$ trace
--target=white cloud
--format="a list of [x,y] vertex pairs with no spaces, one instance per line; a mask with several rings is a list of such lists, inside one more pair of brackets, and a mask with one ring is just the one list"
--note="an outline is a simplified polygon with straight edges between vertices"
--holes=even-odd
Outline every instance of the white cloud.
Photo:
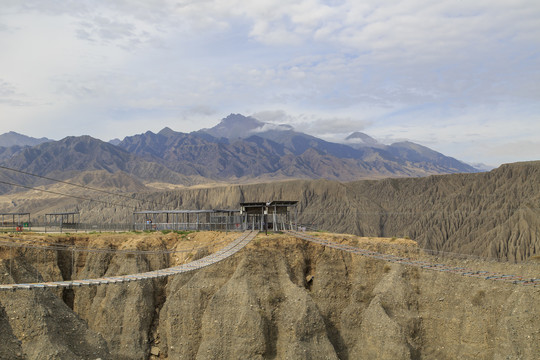
[[250,116],[260,121],[270,123],[275,123],[279,124],[284,123],[290,123],[294,122],[295,118],[287,113],[285,110],[272,110],[260,111],[256,113],[251,114]]
[[[471,2],[412,0],[399,2],[381,1],[264,0],[248,2],[237,0],[117,0],[85,2],[81,1],[4,0],[0,12],[0,53],[10,55],[0,57],[0,112],[14,121],[0,123],[0,132],[14,130],[36,136],[57,137],[49,129],[64,129],[108,138],[123,137],[127,122],[132,121],[134,129],[145,131],[144,126],[170,126],[182,132],[212,125],[230,112],[252,113],[331,140],[354,131],[364,131],[380,139],[409,138],[462,155],[457,149],[467,149],[466,142],[504,146],[496,132],[535,144],[535,140],[521,137],[526,127],[538,129],[531,123],[538,120],[539,87],[540,3],[536,1],[479,0]],[[519,112],[516,129],[509,129],[508,117]],[[490,152],[475,151],[472,156],[485,157],[496,162]],[[488,127],[485,120],[494,117],[498,119]],[[273,109],[281,109],[282,113],[271,113]],[[464,139],[458,146],[453,140]]]
[[356,131],[362,131],[373,123],[366,118],[366,112],[362,117],[358,116],[353,117],[341,114],[339,116],[328,114],[321,115],[320,113],[302,113],[288,112],[284,110],[268,110],[252,114],[251,116],[261,121],[273,123],[277,126],[284,124],[292,125],[296,131],[307,133],[324,138],[331,141],[341,141],[347,136]]
[[0,78],[0,104],[5,104],[11,106],[19,107],[24,106],[28,106],[29,104],[24,95],[18,92],[14,85],[5,81]]

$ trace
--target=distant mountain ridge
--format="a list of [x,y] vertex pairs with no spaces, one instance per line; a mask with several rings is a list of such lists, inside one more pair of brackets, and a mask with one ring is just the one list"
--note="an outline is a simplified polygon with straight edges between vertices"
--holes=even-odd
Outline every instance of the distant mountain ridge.
[[[374,164],[383,161],[391,168],[396,164],[406,167],[403,172],[415,173],[417,168],[437,174],[464,172],[478,172],[475,168],[458,160],[444,155],[421,145],[410,142],[402,142],[389,145],[384,145],[366,134],[359,132],[352,133],[341,143],[332,143],[304,133],[298,132],[288,125],[274,125],[262,122],[252,117],[248,117],[238,114],[231,114],[213,128],[200,130],[196,133],[206,133],[216,137],[220,136],[229,139],[241,139],[248,140],[254,136],[270,140],[281,145],[286,149],[290,150],[294,155],[301,155],[309,149],[315,149],[326,155],[333,156],[340,159],[352,159],[361,160],[377,168],[379,164]],[[400,170],[389,170],[390,174],[395,171],[395,175],[400,176]],[[240,129],[231,133],[222,129]],[[422,171],[417,176],[423,176]]]
[[368,135],[364,133],[360,132],[354,132],[345,138],[345,143],[352,147],[358,148],[359,147],[369,146],[376,147],[384,147],[384,145]]
[[206,133],[211,135],[216,138],[225,138],[232,140],[246,138],[261,133],[272,130],[286,131],[290,130],[294,130],[292,126],[283,124],[272,124],[263,122],[249,116],[247,117],[240,114],[231,114],[225,118],[217,125],[209,129],[202,129],[196,132],[199,133]]
[[45,142],[55,141],[44,137],[40,138],[35,138],[24,135],[11,131],[0,135],[0,147],[4,147],[21,146],[19,147],[28,146],[33,146],[38,145]]
[[310,135],[294,131],[290,126],[270,125],[253,118],[235,114],[231,114],[214,127],[190,133],[182,133],[166,128],[156,134],[149,132],[124,138],[118,146],[141,157],[158,161],[172,170],[191,175],[196,175],[224,181],[231,180],[261,178],[275,179],[298,178],[311,179],[324,178],[333,180],[348,181],[364,178],[423,176],[433,174],[464,172],[475,172],[476,170],[470,166],[422,146],[411,143],[388,146],[378,145],[374,147],[364,146],[355,149],[349,145],[329,142]]
[[[88,136],[68,137],[58,141],[48,142],[32,147],[27,147],[14,156],[1,162],[4,167],[23,171],[41,176],[46,176],[62,180],[79,176],[84,172],[104,171],[112,175],[121,172],[128,174],[140,180],[148,182],[156,181],[191,185],[195,183],[192,179],[169,169],[155,161],[148,161],[128,152],[121,148]],[[49,181],[19,173],[3,170],[0,174],[0,179],[22,185],[32,185],[49,184]],[[8,191],[9,186],[0,184],[0,192]]]
[[[364,133],[354,133],[341,143],[329,142],[307,134],[295,131],[291,126],[270,124],[238,114],[231,114],[214,127],[189,133],[176,132],[167,127],[157,133],[149,132],[106,142],[88,136],[70,137],[57,141],[36,140],[41,143],[32,147],[16,147],[0,148],[0,162],[6,166],[42,175],[55,174],[63,178],[68,178],[80,172],[103,170],[112,174],[120,171],[130,175],[141,181],[189,185],[207,182],[245,182],[278,179],[325,179],[343,181],[392,177],[419,177],[436,174],[478,172],[475,168],[423,146],[408,141],[385,146]],[[11,136],[20,140],[27,137]]]
[[0,134],[0,161],[11,158],[19,153],[26,148],[38,145],[46,142],[55,141],[44,137],[42,138],[35,138],[24,135],[11,131],[7,133]]

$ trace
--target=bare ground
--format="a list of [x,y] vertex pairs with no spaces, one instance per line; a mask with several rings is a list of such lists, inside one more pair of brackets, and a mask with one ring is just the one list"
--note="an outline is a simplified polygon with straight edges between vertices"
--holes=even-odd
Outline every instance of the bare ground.
[[[540,357],[540,289],[419,269],[346,253],[277,234],[260,234],[247,248],[227,260],[198,271],[158,280],[56,291],[42,290],[8,292],[0,293],[0,336],[5,340],[0,348],[0,359],[220,359],[239,358],[262,359],[453,359],[534,359]],[[71,277],[86,278],[141,272],[174,265],[207,255],[225,244],[220,241],[236,237],[238,233],[197,232],[186,234],[171,233],[46,235],[25,235],[22,240],[71,245],[78,247],[121,249],[172,249],[183,251],[167,256],[159,255],[135,256],[95,253],[79,254],[70,269],[71,259],[55,251],[9,250],[4,247],[0,264],[0,279],[3,283],[34,281],[37,272],[40,280],[59,280]],[[364,248],[486,270],[535,277],[540,277],[539,263],[529,262],[518,264],[480,261],[476,259],[434,258],[419,251],[414,241],[400,238],[368,238],[351,235],[317,233],[321,237]],[[15,257],[10,267],[10,255]]]

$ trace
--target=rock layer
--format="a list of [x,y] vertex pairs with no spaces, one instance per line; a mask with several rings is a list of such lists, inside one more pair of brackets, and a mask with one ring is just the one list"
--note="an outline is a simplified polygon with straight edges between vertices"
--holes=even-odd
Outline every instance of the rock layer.
[[[342,252],[278,235],[260,235],[247,248],[227,260],[197,271],[171,277],[164,281],[148,281],[75,289],[72,310],[56,293],[46,290],[0,293],[0,332],[7,341],[0,354],[27,359],[67,358],[138,359],[220,359],[233,358],[278,359],[286,358],[303,359],[476,359],[537,358],[540,354],[540,289],[419,269]],[[130,272],[141,272],[168,263],[152,263],[143,257],[123,258],[101,254],[92,254],[100,259],[87,257],[77,268],[78,273],[90,277]],[[2,260],[2,273],[13,273],[21,279],[34,277],[30,258],[20,256],[11,270],[7,260]],[[495,271],[526,274],[539,273],[536,265],[495,264],[479,262],[468,266],[494,267]],[[46,272],[62,262],[55,261],[39,271]],[[53,278],[65,272],[55,269]],[[337,241],[352,241],[348,236]],[[1,278],[5,283],[14,279]]]

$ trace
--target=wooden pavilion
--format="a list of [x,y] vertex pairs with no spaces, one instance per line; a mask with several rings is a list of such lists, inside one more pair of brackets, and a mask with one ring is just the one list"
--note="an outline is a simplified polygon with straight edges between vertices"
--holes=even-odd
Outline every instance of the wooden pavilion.
[[55,213],[51,213],[45,214],[45,228],[50,227],[59,227],[61,232],[63,228],[64,229],[76,229],[80,222],[80,212],[59,212]]
[[241,221],[239,214],[240,210],[229,210],[216,209],[212,210],[149,210],[134,212],[133,217],[134,230],[222,230],[227,231],[240,229]]
[[0,225],[1,228],[26,228],[30,229],[31,225],[30,218],[30,212],[16,212],[14,213],[0,213],[1,222]]
[[297,207],[298,201],[289,201],[277,200],[279,201],[261,202],[244,202],[240,203],[241,208],[240,213],[243,217],[244,229],[257,229],[263,231],[270,230],[275,231],[292,230],[297,228],[298,218],[298,209]]

